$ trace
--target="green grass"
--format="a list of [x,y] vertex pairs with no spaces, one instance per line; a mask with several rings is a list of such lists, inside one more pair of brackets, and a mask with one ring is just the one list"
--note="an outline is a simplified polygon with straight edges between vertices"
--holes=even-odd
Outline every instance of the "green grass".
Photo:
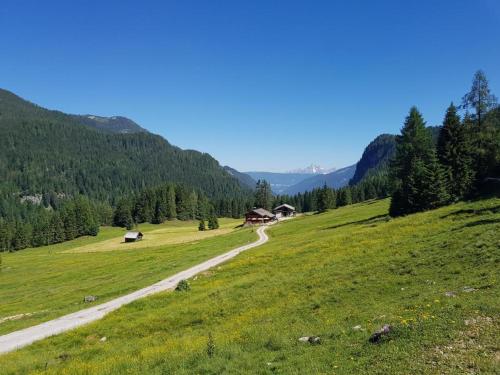
[[[469,203],[461,203],[433,211],[396,219],[387,219],[388,200],[372,202],[342,208],[320,215],[304,216],[269,229],[271,240],[268,244],[241,254],[231,261],[190,281],[191,291],[162,293],[130,304],[99,321],[71,332],[41,341],[21,350],[0,357],[0,370],[6,374],[32,373],[63,374],[218,374],[222,373],[291,374],[498,374],[500,315],[498,284],[500,236],[500,198]],[[371,333],[387,323],[393,326],[391,334],[378,345],[367,342]],[[299,342],[298,337],[316,335],[322,337],[320,346]],[[455,297],[446,297],[445,292],[454,292]],[[465,286],[475,288],[470,293],[464,290]],[[210,347],[214,354],[211,358],[206,351]]]
[[[176,221],[158,225],[144,224],[139,228],[145,235],[143,241],[136,243],[122,243],[125,230],[120,228],[102,228],[97,237],[87,237],[56,245],[1,254],[3,262],[0,272],[0,335],[19,329],[34,325],[93,305],[82,302],[85,295],[94,295],[99,298],[94,304],[100,303],[151,284],[239,245],[254,241],[257,237],[251,230],[233,229],[242,220],[221,219],[221,229],[207,232],[210,237],[200,241],[197,222],[184,222]],[[159,243],[172,243],[153,247],[151,237],[156,238]],[[95,248],[96,252],[73,252],[82,248],[87,250]],[[120,249],[108,252],[103,244]]]

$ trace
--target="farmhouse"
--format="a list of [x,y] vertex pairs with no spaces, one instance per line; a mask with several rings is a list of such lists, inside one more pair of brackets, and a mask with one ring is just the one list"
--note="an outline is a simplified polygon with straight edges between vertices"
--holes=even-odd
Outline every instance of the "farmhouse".
[[283,204],[273,209],[273,211],[277,218],[295,216],[296,212],[294,207],[290,205],[286,204]]
[[276,216],[270,212],[262,208],[258,208],[250,211],[245,214],[245,222],[248,224],[258,224],[267,223],[271,221],[276,220]]
[[140,232],[127,232],[124,237],[125,242],[134,242],[142,240],[143,236],[144,235]]

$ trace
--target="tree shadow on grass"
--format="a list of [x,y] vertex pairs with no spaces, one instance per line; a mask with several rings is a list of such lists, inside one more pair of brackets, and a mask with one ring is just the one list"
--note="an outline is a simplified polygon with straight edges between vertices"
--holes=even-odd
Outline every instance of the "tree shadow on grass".
[[487,219],[479,220],[464,224],[463,227],[472,227],[476,226],[481,225],[495,224],[500,223],[500,218],[495,218],[497,219]]
[[366,219],[355,221],[340,224],[331,226],[323,229],[327,230],[334,229],[351,225],[362,224],[370,224],[380,222],[386,222],[390,220],[390,216],[386,214],[380,214]]
[[445,215],[441,216],[441,219],[457,216],[464,215],[482,215],[488,213],[500,213],[500,205],[496,205],[498,206],[484,208],[480,209],[462,209],[455,211],[452,212]]

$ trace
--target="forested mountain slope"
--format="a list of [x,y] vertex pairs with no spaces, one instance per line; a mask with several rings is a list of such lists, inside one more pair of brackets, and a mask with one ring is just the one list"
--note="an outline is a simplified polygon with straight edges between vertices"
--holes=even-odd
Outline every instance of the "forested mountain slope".
[[19,193],[25,195],[49,192],[65,195],[83,194],[94,199],[111,201],[121,195],[167,182],[183,183],[200,190],[211,198],[244,196],[250,193],[249,189],[224,170],[215,159],[208,154],[190,150],[183,150],[170,144],[164,138],[143,131],[131,134],[92,130],[91,119],[87,117],[82,123],[82,116],[68,115],[58,111],[50,111],[28,102],[5,90],[0,91],[0,192]]
[[391,134],[383,134],[376,137],[365,149],[360,160],[359,161],[356,166],[356,170],[351,180],[351,184],[356,184],[370,171],[377,170],[386,167],[395,150],[395,140],[396,136]]
[[256,183],[256,182],[250,175],[246,174],[228,166],[224,166],[224,170],[236,178],[245,186],[247,186],[254,190]]
[[[361,158],[356,165],[356,169],[350,183],[352,185],[359,183],[363,178],[377,174],[385,174],[387,171],[389,160],[393,157],[395,150],[396,136],[391,134],[381,134],[368,144],[363,153]],[[439,134],[440,126],[432,126],[427,127],[435,144],[437,140]]]

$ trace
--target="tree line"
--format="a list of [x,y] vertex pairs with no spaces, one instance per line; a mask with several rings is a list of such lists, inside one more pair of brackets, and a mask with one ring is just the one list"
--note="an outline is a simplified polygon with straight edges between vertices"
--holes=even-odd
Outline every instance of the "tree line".
[[97,236],[100,224],[111,221],[111,206],[96,203],[83,196],[78,196],[71,199],[65,199],[57,205],[55,210],[50,206],[30,202],[19,205],[17,211],[11,211],[11,215],[0,216],[0,251],[13,251],[31,247],[43,246],[62,242],[86,235]]
[[[256,202],[265,209],[284,203],[292,204],[298,212],[325,211],[329,209],[376,198],[383,198],[391,196],[390,216],[399,216],[434,208],[480,195],[485,192],[500,193],[500,108],[495,97],[490,91],[486,77],[482,71],[478,71],[474,76],[471,90],[463,97],[461,105],[457,108],[452,102],[446,111],[442,126],[436,127],[426,127],[423,117],[416,107],[412,107],[406,119],[400,135],[396,136],[394,154],[392,144],[392,136],[385,135],[377,138],[364,152],[384,153],[374,158],[370,154],[364,163],[363,177],[357,176],[351,180],[351,185],[338,189],[330,188],[326,186],[292,196],[277,196],[273,198],[263,193],[271,187],[263,188],[257,184]],[[378,165],[369,164],[371,159],[383,160]],[[459,110],[466,111],[462,119],[459,114]]]
[[284,203],[294,206],[297,212],[323,212],[327,210],[371,199],[387,197],[390,191],[385,178],[379,175],[375,175],[367,178],[355,185],[351,186],[346,186],[338,189],[330,188],[326,184],[322,187],[294,195],[273,195],[269,184],[266,180],[261,180],[257,182],[255,193],[255,207],[260,207],[270,211],[275,207]]
[[[390,209],[390,216],[399,216],[435,208],[460,200],[470,198],[482,193],[491,182],[496,193],[500,192],[499,180],[500,174],[500,109],[497,104],[497,99],[490,91],[486,77],[482,71],[477,71],[474,77],[471,90],[463,97],[461,107],[457,108],[453,103],[447,108],[437,142],[437,147],[434,146],[422,115],[415,106],[411,108],[400,134],[396,139],[396,152],[390,166],[390,172],[393,188]],[[461,120],[457,109],[465,110],[465,114]]]
[[[121,198],[118,202],[114,211],[113,218],[113,225],[131,229],[134,225],[143,223],[160,224],[168,220],[207,220],[210,222],[215,222],[217,216],[226,216],[221,214],[214,203],[208,199],[206,195],[199,191],[181,184],[167,184],[156,188],[146,189],[136,194]],[[230,206],[235,200],[229,198],[223,206]]]
[[224,200],[220,199],[212,201],[201,191],[183,184],[170,183],[154,188],[148,188],[119,198],[114,208],[108,202],[100,202],[81,195],[71,198],[54,194],[37,195],[21,198],[2,199],[0,206],[0,251],[12,251],[64,242],[85,235],[97,235],[101,225],[124,227],[130,229],[142,223],[160,224],[168,220],[198,220],[203,223],[208,222],[208,229],[217,229],[219,226],[217,217],[226,217],[241,218],[253,204],[253,197],[236,199],[230,197]]

